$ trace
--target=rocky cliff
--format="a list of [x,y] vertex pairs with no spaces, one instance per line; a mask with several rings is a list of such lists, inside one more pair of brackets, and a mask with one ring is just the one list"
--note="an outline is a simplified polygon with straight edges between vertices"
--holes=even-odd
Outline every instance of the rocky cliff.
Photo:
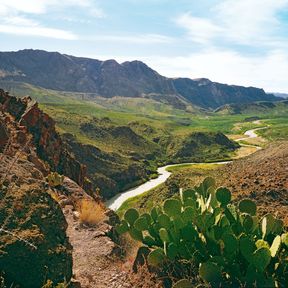
[[100,188],[101,196],[105,199],[110,198],[119,192],[141,183],[147,179],[149,174],[154,173],[143,162],[117,153],[107,153],[92,145],[86,144],[81,144],[70,134],[64,134],[63,138],[75,157],[77,159],[87,166],[87,173],[94,189]]
[[[19,158],[14,164],[0,189],[0,221],[1,225],[0,236],[0,271],[4,273],[4,278],[7,285],[19,285],[24,288],[36,288],[41,287],[48,279],[56,283],[63,282],[65,279],[69,281],[72,275],[72,248],[66,235],[67,224],[60,207],[52,198],[49,194],[43,178],[43,174],[30,162]],[[1,159],[0,170],[0,175],[4,176],[14,159],[0,154]]]
[[34,135],[30,134],[27,128],[20,124],[21,117],[26,109],[25,101],[18,100],[0,91],[1,98],[0,113],[0,134],[1,138],[0,149],[0,226],[0,273],[3,272],[6,285],[14,285],[26,288],[40,288],[49,279],[56,284],[65,280],[69,281],[72,275],[72,248],[66,235],[67,223],[59,205],[51,196],[51,190],[48,186],[43,176],[49,172],[49,166],[38,157],[33,141]]
[[259,88],[251,87],[245,87],[234,85],[230,85],[213,82],[207,79],[196,79],[194,80],[186,78],[179,78],[172,81],[177,92],[190,102],[198,106],[203,107],[209,107],[214,109],[225,104],[230,103],[250,103],[256,101],[274,101],[278,99],[272,94],[266,94],[264,90]]
[[30,140],[36,148],[38,157],[48,164],[51,170],[66,175],[77,182],[80,186],[84,186],[85,174],[86,176],[85,167],[76,160],[66,148],[58,133],[56,132],[54,120],[41,110],[38,108],[38,104],[29,97],[19,98],[11,96],[0,89],[0,103],[2,111],[6,112],[16,120],[23,131],[22,134],[23,139],[21,145],[26,146],[29,140],[24,138],[25,131],[29,132],[32,136]]
[[[38,108],[36,104],[28,98],[17,99],[0,90],[0,222],[0,287],[38,288],[43,287],[81,287],[95,287],[105,281],[114,287],[119,281],[118,277],[122,263],[116,256],[118,251],[117,246],[106,234],[113,236],[113,229],[111,224],[118,222],[118,217],[111,211],[107,211],[103,204],[98,202],[86,193],[77,183],[66,176],[58,183],[54,185],[49,179],[49,173],[55,169],[63,171],[78,180],[82,167],[68,152],[63,152],[65,145],[55,131],[54,122]],[[93,225],[87,221],[93,216]],[[127,277],[123,275],[121,283],[125,282]],[[60,164],[74,165],[66,168]],[[70,172],[76,167],[75,173]],[[69,162],[65,162],[64,155]]]
[[222,105],[230,103],[247,103],[255,101],[276,101],[278,98],[271,94],[266,94],[262,89],[222,84],[213,82],[207,79],[197,79],[179,78],[173,79],[162,76],[142,62],[138,61],[126,62],[120,64],[113,60],[102,61],[86,58],[76,57],[55,52],[49,52],[38,50],[23,50],[16,52],[0,52],[0,80],[11,81],[11,87],[13,87],[13,81],[24,82],[55,90],[79,92],[91,93],[106,97],[120,96],[131,97],[157,97],[157,99],[185,109],[186,105],[182,101],[206,108],[215,108]]

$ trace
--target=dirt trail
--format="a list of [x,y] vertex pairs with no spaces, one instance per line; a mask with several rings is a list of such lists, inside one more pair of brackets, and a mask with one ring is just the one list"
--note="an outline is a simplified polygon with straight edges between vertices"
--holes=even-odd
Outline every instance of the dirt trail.
[[106,236],[105,232],[109,229],[109,224],[103,223],[97,227],[86,227],[78,223],[79,222],[73,214],[72,206],[67,206],[64,208],[64,212],[68,225],[67,233],[73,248],[73,271],[75,280],[80,282],[82,288],[130,288],[134,287],[129,282],[127,272],[122,269],[122,263],[119,259],[119,249],[115,243],[110,238]]
[[[130,274],[121,261],[119,255],[119,248],[110,238],[106,236],[106,232],[111,228],[107,223],[103,222],[97,227],[89,227],[81,225],[73,212],[73,207],[68,205],[64,209],[64,214],[68,223],[67,233],[73,248],[73,266],[74,278],[81,283],[81,288],[131,288],[137,287],[129,282]],[[245,139],[256,137],[254,135],[246,134]],[[166,167],[162,167],[163,171],[170,173],[166,171]],[[252,133],[258,129],[253,129]],[[249,146],[256,147],[252,145],[246,145]]]

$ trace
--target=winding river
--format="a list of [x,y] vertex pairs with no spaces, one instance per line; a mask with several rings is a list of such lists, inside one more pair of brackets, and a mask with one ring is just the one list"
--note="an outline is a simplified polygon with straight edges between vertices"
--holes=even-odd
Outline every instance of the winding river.
[[[172,173],[166,170],[168,168],[173,167],[185,164],[186,165],[190,165],[209,164],[207,163],[182,163],[178,164],[175,164],[163,166],[157,169],[158,177],[150,180],[139,186],[130,189],[121,193],[119,193],[112,198],[106,201],[106,206],[111,209],[115,211],[120,208],[120,207],[126,200],[130,198],[141,194],[152,189],[165,182],[169,178]],[[249,130],[244,133],[245,137],[239,138],[234,141],[240,141],[258,137],[256,131],[268,128],[266,127],[260,127],[262,128],[257,128]],[[232,161],[221,161],[219,162],[213,162],[213,164],[217,164],[219,165],[228,163]],[[254,147],[261,150],[261,147],[253,145],[241,144],[243,146],[247,146]]]

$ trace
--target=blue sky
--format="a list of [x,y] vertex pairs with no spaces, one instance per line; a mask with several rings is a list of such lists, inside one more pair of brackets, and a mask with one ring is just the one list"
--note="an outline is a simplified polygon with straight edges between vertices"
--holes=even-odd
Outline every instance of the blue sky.
[[218,82],[260,87],[272,92],[288,92],[288,0],[173,0],[50,0],[0,0],[0,27],[1,51],[13,51],[26,48],[41,49],[103,60],[113,58],[120,62],[137,59],[143,61],[164,76],[196,78],[205,77]]

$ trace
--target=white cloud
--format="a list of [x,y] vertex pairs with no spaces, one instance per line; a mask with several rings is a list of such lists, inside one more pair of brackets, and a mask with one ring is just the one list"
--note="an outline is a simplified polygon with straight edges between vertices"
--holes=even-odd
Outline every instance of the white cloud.
[[104,12],[96,6],[93,0],[83,0],[79,1],[73,0],[24,0],[0,0],[0,33],[42,37],[45,37],[68,40],[75,40],[79,37],[72,32],[61,29],[48,27],[33,19],[33,16],[38,15],[64,11],[66,17],[68,8],[73,7],[83,8],[91,16],[100,18],[105,16]]
[[[187,38],[196,43],[204,44],[205,50],[196,53],[192,53],[187,57],[176,57],[167,59],[163,57],[146,60],[150,65],[154,65],[163,75],[194,78],[204,77],[218,82],[248,86],[262,87],[269,91],[277,91],[288,92],[287,74],[288,72],[288,53],[287,55],[288,42],[287,35],[282,34],[286,24],[279,17],[279,12],[288,12],[288,0],[220,0],[208,12],[211,17],[195,17],[190,13],[186,13],[179,16],[176,21],[179,26],[185,28],[187,32]],[[251,47],[253,51],[257,50],[257,54],[250,54],[243,46]]]
[[186,57],[141,57],[147,64],[164,76],[173,77],[204,78],[208,78],[213,81],[224,83],[247,86],[253,86],[263,88],[267,91],[278,92],[288,92],[287,74],[288,68],[288,56],[286,51],[280,51],[276,50],[269,53],[264,57],[252,55],[250,56],[244,56],[236,52],[228,50],[209,50],[201,52],[194,53]]
[[188,36],[195,42],[206,44],[215,40],[214,42],[227,41],[238,44],[243,44],[252,46],[263,45],[270,45],[275,42],[283,41],[282,37],[277,33],[279,28],[281,27],[281,23],[278,19],[278,12],[288,8],[288,0],[222,0],[210,10],[211,18],[199,17],[195,17],[190,13],[186,13],[181,15],[176,19],[176,23],[187,30]]
[[26,1],[16,0],[10,0],[8,1],[4,0],[0,0],[0,15],[14,14],[18,12],[24,13],[35,14],[40,14],[45,13],[46,9],[46,1],[38,0],[30,0]]
[[0,0],[0,15],[5,13],[5,14],[13,12],[14,13],[40,14],[47,13],[49,9],[58,9],[72,7],[89,8],[88,12],[92,14],[96,17],[104,17],[104,11],[98,7],[93,0],[61,0],[63,1],[55,0]]
[[71,32],[59,29],[57,29],[45,27],[35,25],[33,26],[27,26],[5,25],[1,25],[0,23],[0,33],[13,34],[15,35],[30,36],[46,37],[50,38],[68,40],[75,40],[79,38],[76,35]]
[[230,38],[238,42],[246,44],[260,40],[263,40],[274,32],[279,28],[280,23],[276,16],[278,12],[288,7],[288,0],[243,0],[239,1],[231,0],[225,0],[215,7],[216,17],[217,15],[217,21],[221,21],[226,31],[226,35]]
[[176,19],[176,23],[180,26],[188,30],[189,37],[195,42],[202,43],[200,44],[205,44],[218,35],[223,29],[218,26],[211,21],[211,20],[199,17],[194,17],[189,13],[185,13],[178,18]]
[[90,37],[86,38],[88,39],[82,38],[82,40],[108,42],[116,42],[120,43],[121,42],[133,44],[149,44],[147,45],[153,44],[170,43],[174,41],[175,40],[171,37],[165,36],[166,35],[152,34],[144,34],[140,35],[133,35],[129,36],[125,35],[103,35]]

